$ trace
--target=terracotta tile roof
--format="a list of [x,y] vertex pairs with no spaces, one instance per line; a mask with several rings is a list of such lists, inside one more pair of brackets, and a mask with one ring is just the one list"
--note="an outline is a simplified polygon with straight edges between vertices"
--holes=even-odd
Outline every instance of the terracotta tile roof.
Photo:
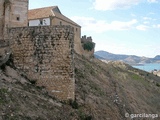
[[54,12],[55,17],[56,17],[69,23],[80,27],[80,25],[79,25],[73,21],[71,20],[67,17],[62,14],[58,13],[59,12]]
[[80,27],[80,25],[79,25],[62,14],[61,13],[58,7],[59,6],[50,6],[52,7],[47,7],[35,9],[32,9],[28,11],[28,20],[31,20],[43,18],[48,18],[49,16],[53,16],[60,19],[65,21],[69,23]]
[[54,16],[53,12],[52,11],[53,7],[54,8],[58,6],[53,6],[49,7],[35,9],[32,9],[28,11],[28,18],[29,20],[42,18],[46,18],[50,16]]

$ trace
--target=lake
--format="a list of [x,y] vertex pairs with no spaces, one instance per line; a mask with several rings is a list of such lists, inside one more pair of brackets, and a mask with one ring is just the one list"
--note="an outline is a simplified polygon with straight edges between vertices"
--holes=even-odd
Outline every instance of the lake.
[[160,70],[160,63],[149,63],[145,64],[137,65],[132,66],[132,67],[140,69],[145,71],[150,72],[155,69]]

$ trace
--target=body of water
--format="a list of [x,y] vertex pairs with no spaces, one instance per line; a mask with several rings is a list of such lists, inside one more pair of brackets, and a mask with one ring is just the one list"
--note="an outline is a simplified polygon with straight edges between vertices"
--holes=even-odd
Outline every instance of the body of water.
[[150,72],[155,69],[160,70],[160,63],[149,63],[147,64],[135,65],[131,67],[134,67],[145,71]]

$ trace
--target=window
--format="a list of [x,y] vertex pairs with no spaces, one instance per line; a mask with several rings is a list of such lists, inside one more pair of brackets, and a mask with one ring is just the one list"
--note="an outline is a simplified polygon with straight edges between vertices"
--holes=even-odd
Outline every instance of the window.
[[76,29],[76,33],[78,31],[77,27]]
[[41,19],[40,21],[40,25],[43,25],[43,21]]
[[20,17],[15,18],[18,20],[16,21],[20,21]]
[[62,25],[62,22],[60,20],[60,25]]
[[44,25],[47,25],[46,20],[43,20]]

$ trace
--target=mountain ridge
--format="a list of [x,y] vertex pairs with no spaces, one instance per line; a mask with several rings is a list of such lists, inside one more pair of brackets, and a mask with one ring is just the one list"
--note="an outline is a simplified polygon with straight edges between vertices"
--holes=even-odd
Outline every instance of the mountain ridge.
[[154,58],[144,57],[144,56],[142,57],[134,55],[117,54],[114,54],[106,51],[100,50],[101,51],[96,51],[94,54],[96,58],[111,61],[109,60],[114,61],[122,61],[128,64],[137,64],[152,63],[160,63],[160,55],[155,56]]

